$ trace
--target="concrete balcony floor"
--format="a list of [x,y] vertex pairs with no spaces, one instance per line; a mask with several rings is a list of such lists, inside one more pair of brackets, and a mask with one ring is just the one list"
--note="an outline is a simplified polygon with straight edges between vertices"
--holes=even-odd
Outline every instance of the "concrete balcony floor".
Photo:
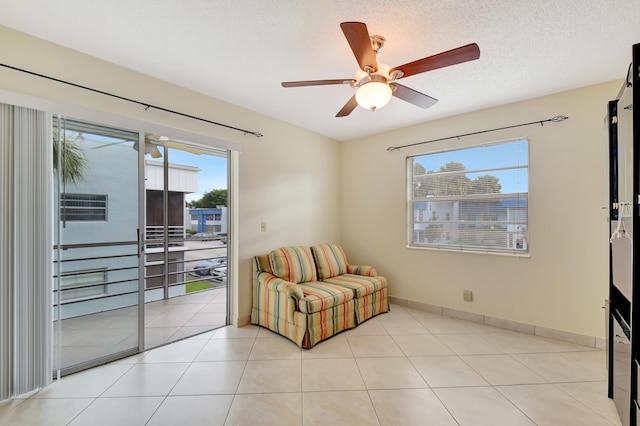
[[[57,335],[61,333],[60,345],[54,347],[54,367],[64,368],[136,347],[138,340],[138,307],[128,307],[62,320],[61,325],[54,321],[54,342],[58,342]],[[144,350],[218,328],[226,325],[227,295],[226,286],[215,288],[168,299],[146,303],[144,307]],[[62,364],[58,363],[59,356]]]

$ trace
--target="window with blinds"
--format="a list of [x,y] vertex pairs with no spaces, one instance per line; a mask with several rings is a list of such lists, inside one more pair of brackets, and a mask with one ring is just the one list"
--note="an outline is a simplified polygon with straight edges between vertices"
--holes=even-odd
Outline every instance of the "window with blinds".
[[61,273],[60,278],[60,301],[65,301],[89,298],[105,295],[107,290],[106,286],[107,282],[107,269],[97,269],[95,270],[87,270]]
[[443,151],[407,157],[408,187],[408,247],[491,253],[508,253],[524,255],[528,253],[528,139],[516,140],[447,151]]
[[62,221],[107,221],[107,196],[98,194],[85,194],[63,193],[60,198],[60,212]]

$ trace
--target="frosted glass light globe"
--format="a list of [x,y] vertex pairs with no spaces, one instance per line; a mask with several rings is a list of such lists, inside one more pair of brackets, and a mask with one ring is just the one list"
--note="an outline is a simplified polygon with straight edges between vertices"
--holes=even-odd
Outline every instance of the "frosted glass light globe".
[[382,107],[388,103],[392,96],[392,91],[388,84],[378,81],[372,81],[364,84],[357,89],[356,94],[356,100],[359,105],[367,109],[374,111]]

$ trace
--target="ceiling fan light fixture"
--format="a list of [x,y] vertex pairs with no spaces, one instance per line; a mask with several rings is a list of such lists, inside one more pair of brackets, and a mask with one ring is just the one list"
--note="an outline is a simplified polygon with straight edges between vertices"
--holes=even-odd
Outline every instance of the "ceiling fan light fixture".
[[392,90],[386,82],[378,81],[370,81],[361,85],[356,92],[356,102],[362,107],[374,111],[386,105],[390,100],[392,96]]
[[350,97],[346,104],[337,112],[336,117],[347,117],[358,105],[373,111],[382,107],[387,104],[392,96],[424,109],[428,108],[436,104],[438,100],[423,93],[397,83],[396,81],[400,79],[429,71],[479,59],[480,51],[477,44],[473,43],[400,65],[392,68],[385,64],[377,62],[376,55],[382,51],[386,41],[384,37],[377,35],[370,35],[364,22],[341,22],[340,26],[358,64],[355,79],[339,79],[281,82],[282,87],[293,87],[347,84],[356,89],[356,94]]

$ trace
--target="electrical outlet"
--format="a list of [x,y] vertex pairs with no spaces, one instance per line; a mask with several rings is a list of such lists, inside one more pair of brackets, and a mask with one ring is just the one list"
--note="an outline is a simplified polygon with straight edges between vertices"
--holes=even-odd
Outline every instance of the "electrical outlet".
[[473,301],[473,292],[470,290],[463,290],[463,297],[464,301],[468,301],[469,302]]
[[261,232],[266,232],[267,230],[267,226],[266,222],[261,222],[260,225]]

